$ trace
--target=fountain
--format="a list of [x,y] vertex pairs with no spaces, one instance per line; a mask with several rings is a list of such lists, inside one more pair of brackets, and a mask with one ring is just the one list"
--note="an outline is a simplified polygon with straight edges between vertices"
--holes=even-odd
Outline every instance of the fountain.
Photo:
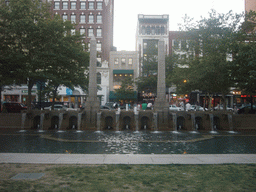
[[63,119],[63,113],[59,113],[59,119],[58,128],[61,129],[61,127]]
[[118,111],[116,113],[116,131],[119,131],[119,124],[120,112],[120,108],[118,108]]
[[172,113],[173,121],[173,125],[174,129],[173,133],[179,133],[177,130],[177,114],[176,113]]
[[192,129],[191,133],[195,133],[193,134],[198,133],[197,129],[198,131],[198,124],[196,122],[195,113],[192,113],[191,115],[192,125]]
[[134,113],[135,127],[135,131],[138,132],[139,128],[138,116],[139,116],[137,109],[137,107],[134,107]]
[[158,114],[157,113],[153,113],[153,121],[154,127],[154,131],[157,131],[158,129]]
[[210,133],[215,134],[219,133],[216,131],[216,125],[214,123],[214,118],[213,114],[209,114],[210,120],[211,129]]
[[102,112],[98,112],[97,115],[97,131],[100,131],[101,129],[101,116]]
[[25,125],[26,115],[26,113],[22,113],[21,116],[21,131],[19,132],[22,132],[22,130],[25,131],[24,129]]
[[40,116],[40,121],[39,128],[38,132],[44,132],[43,129],[44,113],[41,113]]
[[233,121],[232,116],[233,118],[232,114],[228,114],[228,118],[229,126],[230,130],[227,132],[232,133],[234,133],[232,134],[236,133],[233,129]]

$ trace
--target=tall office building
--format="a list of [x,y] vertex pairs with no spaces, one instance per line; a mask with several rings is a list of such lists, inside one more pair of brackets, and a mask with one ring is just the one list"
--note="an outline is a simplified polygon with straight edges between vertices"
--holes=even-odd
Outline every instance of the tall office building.
[[[157,49],[159,39],[163,39],[165,43],[165,55],[169,54],[169,15],[147,15],[139,14],[138,17],[136,40],[136,49],[139,53],[140,65],[140,75],[144,74],[143,69],[143,65],[146,61],[150,61],[152,58],[153,60],[158,57],[157,56],[158,52],[157,53],[158,47]],[[152,73],[154,73],[153,70]]]
[[109,55],[113,48],[113,28],[114,6],[114,0],[52,0],[52,9],[54,14],[59,14],[63,20],[69,20],[73,23],[76,24],[76,28],[74,30],[80,31],[80,34],[84,36],[84,41],[90,48],[89,42],[91,37],[94,35],[97,41],[97,49],[98,55],[97,53],[98,58],[97,59],[99,64],[103,62],[109,62]]
[[245,11],[248,12],[251,10],[254,11],[256,11],[256,0],[245,0]]

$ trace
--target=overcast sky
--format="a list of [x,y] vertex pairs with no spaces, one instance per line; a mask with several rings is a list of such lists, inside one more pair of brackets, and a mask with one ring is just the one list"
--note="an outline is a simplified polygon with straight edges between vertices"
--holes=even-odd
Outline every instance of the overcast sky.
[[115,0],[114,11],[114,45],[118,51],[124,50],[129,51],[135,51],[135,40],[137,21],[137,15],[140,14],[154,15],[169,14],[169,30],[171,31],[178,30],[178,23],[182,23],[182,18],[185,14],[198,20],[202,16],[207,16],[207,14],[211,9],[215,9],[219,13],[226,13],[231,10],[236,13],[240,13],[244,12],[244,0]]

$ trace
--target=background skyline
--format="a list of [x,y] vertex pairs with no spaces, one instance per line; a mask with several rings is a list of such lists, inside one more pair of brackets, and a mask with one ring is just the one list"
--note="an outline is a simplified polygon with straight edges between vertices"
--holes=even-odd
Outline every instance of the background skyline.
[[156,15],[169,14],[169,31],[178,31],[178,24],[182,22],[182,18],[186,14],[190,17],[194,18],[195,20],[199,20],[200,16],[207,17],[208,13],[211,9],[215,9],[219,13],[227,13],[231,10],[235,13],[240,13],[244,12],[244,0],[183,0],[176,1],[172,0],[131,0],[127,1],[121,0],[115,0],[114,9],[114,46],[117,47],[117,51],[135,51],[136,35],[136,31],[138,14],[152,15]]

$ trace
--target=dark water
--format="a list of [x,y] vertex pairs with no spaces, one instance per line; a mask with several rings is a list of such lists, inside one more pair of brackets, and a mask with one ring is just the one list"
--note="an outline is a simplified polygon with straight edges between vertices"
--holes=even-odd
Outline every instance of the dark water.
[[197,133],[183,132],[176,133],[172,132],[96,132],[86,131],[78,133],[73,131],[63,132],[49,132],[39,133],[35,131],[19,132],[4,132],[0,132],[0,153],[66,153],[85,154],[181,154],[185,152],[189,154],[256,154],[256,133],[249,133],[251,134],[241,133],[232,134],[225,132],[220,132],[217,134],[211,134],[208,132]]

